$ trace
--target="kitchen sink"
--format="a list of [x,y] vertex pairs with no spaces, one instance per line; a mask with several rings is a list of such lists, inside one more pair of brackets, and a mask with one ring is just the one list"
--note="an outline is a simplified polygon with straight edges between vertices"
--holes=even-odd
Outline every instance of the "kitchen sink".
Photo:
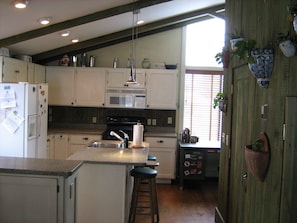
[[118,142],[110,141],[112,142],[100,141],[93,141],[95,142],[91,142],[88,146],[88,147],[103,148],[120,148],[122,147],[122,143],[117,141]]

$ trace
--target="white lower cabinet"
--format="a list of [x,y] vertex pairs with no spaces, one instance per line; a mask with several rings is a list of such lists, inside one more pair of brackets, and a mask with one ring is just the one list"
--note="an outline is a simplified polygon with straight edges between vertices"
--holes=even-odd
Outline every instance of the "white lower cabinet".
[[68,149],[69,139],[69,135],[67,134],[55,134],[55,138],[54,142],[55,146],[54,153],[54,159],[64,160],[67,159],[68,155]]
[[155,156],[160,165],[156,168],[158,172],[157,178],[160,179],[173,179],[175,178],[175,174],[177,143],[177,138],[157,137],[145,137],[144,140],[149,143],[149,154]]
[[48,142],[47,146],[48,150],[48,158],[59,159],[59,160],[63,159],[64,160],[68,158],[71,155],[80,150],[85,149],[86,149],[87,145],[93,141],[100,141],[101,139],[101,135],[97,134],[73,134],[61,133],[57,133],[48,136]]
[[76,182],[77,174],[73,174],[72,176],[66,178],[61,176],[48,175],[28,175],[24,174],[20,175],[16,174],[0,174],[0,192],[1,196],[0,207],[0,222],[7,222],[18,223],[22,222],[39,223],[41,222],[46,223],[71,223],[75,222],[76,190]]

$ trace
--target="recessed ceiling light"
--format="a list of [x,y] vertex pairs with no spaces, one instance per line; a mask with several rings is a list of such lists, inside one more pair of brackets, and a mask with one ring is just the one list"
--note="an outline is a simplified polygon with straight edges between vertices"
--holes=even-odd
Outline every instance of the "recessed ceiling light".
[[61,33],[62,38],[63,37],[66,37],[70,35],[70,31],[65,31]]
[[29,0],[16,0],[12,3],[14,3],[15,8],[21,9],[26,8],[26,7],[29,2]]
[[76,43],[79,42],[79,38],[74,38],[76,39],[72,39],[72,43]]
[[45,25],[49,24],[51,22],[51,18],[49,17],[45,18],[42,18],[38,20],[40,24]]
[[145,22],[143,21],[145,20],[139,20],[138,22],[137,20],[137,25],[139,25]]

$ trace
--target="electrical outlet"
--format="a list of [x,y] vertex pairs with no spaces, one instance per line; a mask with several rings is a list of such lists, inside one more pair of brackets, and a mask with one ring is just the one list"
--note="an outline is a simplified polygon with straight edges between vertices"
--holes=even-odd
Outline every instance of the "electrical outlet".
[[97,123],[97,117],[92,117],[92,122],[93,124]]
[[152,119],[152,125],[155,126],[156,126],[156,121],[157,123],[156,119]]
[[147,119],[147,125],[151,125],[152,123],[151,119]]
[[167,122],[167,124],[171,125],[172,123],[172,117],[168,117]]

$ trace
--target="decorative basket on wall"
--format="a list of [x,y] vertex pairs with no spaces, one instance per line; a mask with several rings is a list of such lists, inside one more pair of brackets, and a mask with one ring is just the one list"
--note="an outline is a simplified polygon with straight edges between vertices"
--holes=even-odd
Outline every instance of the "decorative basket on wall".
[[247,167],[250,173],[257,179],[262,182],[264,181],[269,167],[270,159],[270,148],[268,139],[265,133],[260,133],[259,135],[259,139],[262,139],[264,142],[264,150],[262,151],[255,151],[251,149],[251,145],[246,145],[245,150],[245,159]]
[[257,49],[251,50],[250,54],[254,59],[255,63],[249,63],[249,68],[253,75],[257,78],[257,82],[259,86],[266,88],[268,88],[269,84],[269,80],[272,74],[274,59],[274,49],[270,48],[266,48],[262,49]]

